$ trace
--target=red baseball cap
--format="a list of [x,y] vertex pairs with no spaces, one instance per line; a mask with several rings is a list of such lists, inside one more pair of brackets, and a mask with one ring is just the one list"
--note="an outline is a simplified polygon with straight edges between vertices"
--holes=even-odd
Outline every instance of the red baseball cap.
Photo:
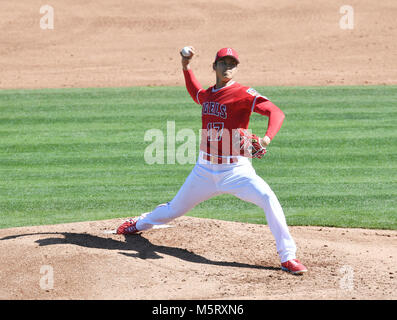
[[240,63],[237,52],[232,48],[221,48],[217,53],[215,58],[215,62],[220,59],[227,56],[234,57],[232,58],[236,59],[237,63]]

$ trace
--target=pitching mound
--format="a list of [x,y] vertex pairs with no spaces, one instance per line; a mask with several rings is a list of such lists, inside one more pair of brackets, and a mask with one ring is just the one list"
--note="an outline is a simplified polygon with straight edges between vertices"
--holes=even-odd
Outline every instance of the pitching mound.
[[137,235],[125,236],[107,233],[124,221],[120,219],[47,226],[27,227],[0,230],[0,261],[1,278],[0,299],[396,299],[397,253],[397,231],[308,227],[289,227],[298,245],[298,254],[310,271],[303,276],[294,276],[281,270],[273,238],[268,226],[188,217],[181,217],[173,222],[171,228],[151,230]]

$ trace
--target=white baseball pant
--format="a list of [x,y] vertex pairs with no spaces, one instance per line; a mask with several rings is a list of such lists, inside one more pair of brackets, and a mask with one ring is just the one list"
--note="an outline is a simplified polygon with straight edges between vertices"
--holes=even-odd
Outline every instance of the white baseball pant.
[[199,160],[174,198],[168,203],[159,205],[151,212],[145,213],[140,216],[137,222],[136,226],[139,231],[149,230],[154,225],[159,225],[167,223],[183,215],[200,203],[217,195],[226,193],[231,194],[245,201],[253,203],[260,207],[264,210],[269,227],[275,239],[277,251],[280,257],[281,263],[296,258],[296,245],[292,237],[289,232],[283,210],[276,196],[267,183],[260,177],[256,173],[249,158],[243,157],[238,157],[238,162],[230,164],[213,164],[210,162],[202,159],[203,152],[200,151]]

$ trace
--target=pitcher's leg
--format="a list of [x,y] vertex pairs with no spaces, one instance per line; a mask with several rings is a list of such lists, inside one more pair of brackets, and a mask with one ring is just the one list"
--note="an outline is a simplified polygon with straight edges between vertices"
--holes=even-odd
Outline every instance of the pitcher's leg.
[[216,189],[212,180],[200,167],[196,165],[174,198],[170,202],[157,206],[153,211],[141,215],[138,219],[136,226],[139,231],[147,230],[153,227],[153,225],[165,224],[183,215],[200,203],[210,198],[216,194]]
[[266,196],[265,194],[262,207],[264,209],[267,221],[270,229],[275,238],[277,250],[279,254],[282,263],[292,259],[296,259],[296,245],[288,229],[288,227],[283,210],[276,196],[269,186],[267,186]]
[[291,259],[296,259],[296,245],[289,231],[283,210],[276,196],[267,183],[252,170],[248,168],[247,170],[241,169],[241,173],[237,172],[236,171],[238,178],[234,180],[234,186],[228,186],[225,191],[234,195],[241,199],[255,204],[264,210],[269,227],[275,239],[278,253],[282,263]]

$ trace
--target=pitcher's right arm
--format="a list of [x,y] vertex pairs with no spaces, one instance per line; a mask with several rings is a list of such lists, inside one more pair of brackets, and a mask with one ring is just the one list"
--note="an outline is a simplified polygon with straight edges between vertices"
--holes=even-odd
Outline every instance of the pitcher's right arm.
[[184,57],[181,52],[180,52],[182,59],[182,67],[185,80],[186,87],[189,93],[192,98],[196,103],[201,104],[199,100],[199,94],[203,89],[201,85],[197,80],[195,77],[193,72],[190,67],[190,63],[195,53],[194,48],[190,46],[191,50],[191,54],[190,57]]

